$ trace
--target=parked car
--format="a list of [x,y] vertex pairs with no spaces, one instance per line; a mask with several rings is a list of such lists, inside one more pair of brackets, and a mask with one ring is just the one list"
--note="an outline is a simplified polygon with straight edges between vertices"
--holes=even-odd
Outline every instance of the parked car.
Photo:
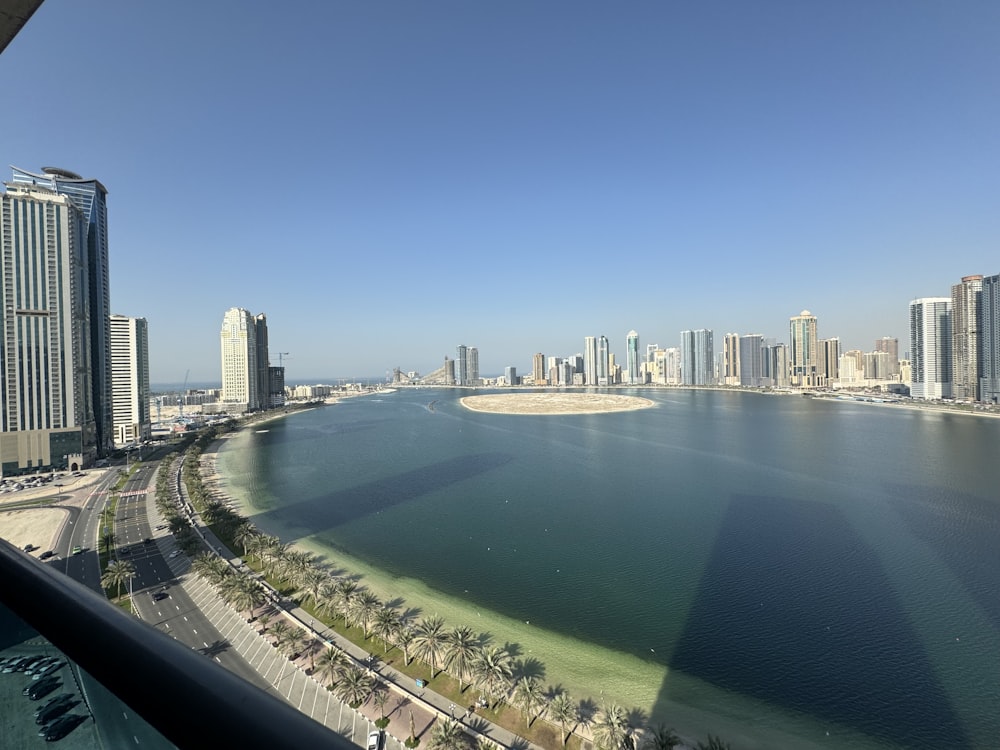
[[44,552],[39,555],[39,559],[44,560],[52,557],[56,554],[53,550],[49,550]]
[[47,742],[57,741],[66,736],[87,719],[85,716],[77,714],[70,714],[60,718],[46,727],[43,736]]
[[22,692],[29,697],[30,700],[38,700],[57,689],[61,683],[55,675],[50,675],[37,682],[30,683]]
[[382,741],[383,733],[380,731],[373,731],[368,735],[367,750],[382,750]]
[[49,701],[41,708],[35,712],[35,720],[36,724],[47,724],[68,711],[79,703],[71,693],[63,693]]

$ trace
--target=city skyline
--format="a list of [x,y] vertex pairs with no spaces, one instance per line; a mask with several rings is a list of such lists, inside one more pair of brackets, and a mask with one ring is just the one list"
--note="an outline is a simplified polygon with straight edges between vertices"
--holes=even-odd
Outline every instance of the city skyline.
[[595,3],[487,6],[389,2],[377,7],[314,3],[277,16],[258,5],[141,7],[120,3],[96,9],[48,0],[3,54],[9,102],[35,102],[40,83],[65,75],[65,55],[84,39],[100,86],[60,91],[59,116],[6,118],[0,125],[7,161],[33,170],[52,163],[101,180],[110,193],[111,308],[117,314],[148,319],[152,382],[218,381],[217,316],[230,305],[269,310],[271,348],[287,353],[288,381],[380,376],[393,367],[429,373],[463,341],[479,348],[482,373],[530,372],[533,352],[575,353],[583,334],[602,331],[623,364],[628,330],[667,347],[681,330],[741,331],[783,340],[787,317],[806,308],[821,318],[820,337],[837,336],[843,350],[866,349],[881,335],[908,341],[908,302],[943,295],[963,276],[996,274],[1000,219],[993,205],[1000,157],[999,109],[991,73],[1000,63],[994,37],[1000,6],[972,2],[959,8],[895,3],[817,8],[785,3],[717,8],[638,2],[627,13]]

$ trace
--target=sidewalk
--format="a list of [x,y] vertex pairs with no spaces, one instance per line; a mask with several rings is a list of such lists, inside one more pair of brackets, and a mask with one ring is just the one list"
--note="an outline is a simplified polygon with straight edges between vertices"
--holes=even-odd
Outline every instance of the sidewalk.
[[[289,702],[314,719],[363,746],[378,717],[377,709],[368,701],[356,711],[344,704],[314,678],[307,676],[308,656],[299,657],[300,665],[295,665],[282,655],[241,616],[224,603],[211,586],[187,573],[191,563],[185,555],[167,560],[183,586],[202,611],[235,649]],[[465,707],[456,706],[432,691],[409,687],[415,681],[390,666],[378,665],[376,653],[374,671],[395,697],[386,705],[386,715],[390,722],[386,730],[386,750],[403,750],[403,742],[410,734],[410,718],[412,714],[416,736],[426,742],[435,719],[453,717],[464,725],[466,732],[476,739],[482,737],[503,747],[525,750],[543,750],[521,737],[478,716],[467,716]],[[315,620],[301,608],[278,611],[292,624],[315,636],[326,644],[335,644],[363,667],[368,667],[368,652]],[[178,470],[175,466],[172,483],[181,498],[181,504],[197,532],[214,551],[235,567],[243,561],[207,529],[190,504]],[[148,493],[147,500],[149,517],[163,523],[154,501],[154,493]],[[356,730],[359,723],[370,728],[359,734]],[[273,664],[275,658],[283,662],[287,669]]]

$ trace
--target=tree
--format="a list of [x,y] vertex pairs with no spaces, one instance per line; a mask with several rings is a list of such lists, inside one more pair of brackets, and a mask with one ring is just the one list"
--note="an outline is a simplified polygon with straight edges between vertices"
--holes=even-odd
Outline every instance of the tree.
[[428,746],[431,750],[463,750],[468,747],[467,739],[460,725],[453,719],[446,719],[440,718],[435,723],[435,727]]
[[642,750],[672,750],[681,742],[679,737],[674,733],[673,729],[667,727],[662,723],[651,729],[642,744]]
[[698,750],[729,750],[730,746],[720,738],[709,734],[706,743],[698,742],[696,748]]
[[446,643],[446,633],[444,629],[444,622],[442,618],[436,616],[421,621],[414,630],[413,642],[417,656],[429,664],[431,668],[431,679],[436,676],[438,662],[444,654]]
[[409,665],[411,661],[411,652],[415,637],[413,631],[408,625],[400,624],[396,634],[396,645],[403,650],[405,664]]
[[326,679],[331,686],[339,678],[343,670],[348,665],[348,658],[339,648],[333,647],[329,647],[320,654],[317,660],[316,673]]
[[542,688],[536,679],[529,677],[521,677],[514,685],[512,696],[513,704],[524,714],[527,728],[545,711],[545,696]]
[[510,688],[510,683],[513,673],[511,656],[507,650],[498,646],[492,646],[479,651],[473,665],[473,684],[494,704],[505,696]]
[[382,729],[387,722],[385,716],[385,707],[389,700],[390,695],[387,686],[382,681],[377,681],[373,688],[372,695],[372,702],[379,712],[379,718],[377,725]]
[[479,648],[479,638],[472,629],[466,626],[461,626],[455,628],[447,634],[445,649],[445,667],[452,675],[458,679],[460,686],[460,692],[464,692],[464,683],[470,681],[474,661]]
[[249,548],[249,544],[253,538],[261,534],[252,523],[248,521],[243,521],[236,529],[233,536],[236,543],[242,545],[244,557],[248,554]]
[[560,692],[551,701],[548,708],[548,712],[551,719],[560,725],[562,732],[562,742],[565,747],[571,733],[566,728],[571,724],[575,724],[578,719],[579,713],[577,703],[565,692]]
[[135,567],[130,561],[116,560],[108,564],[104,573],[101,578],[101,584],[106,588],[117,587],[118,591],[118,597],[120,598],[122,594],[122,587],[129,582],[131,578],[135,575]]
[[298,588],[296,594],[302,604],[305,605],[311,602],[318,606],[320,602],[329,595],[331,588],[330,578],[326,571],[314,566],[310,566],[301,573],[297,580]]
[[247,612],[252,615],[253,609],[265,600],[258,581],[242,573],[234,573],[225,577],[219,587],[220,594],[224,600],[240,612]]
[[335,587],[335,598],[344,620],[345,625],[350,625],[349,616],[352,609],[353,601],[358,589],[358,584],[350,579],[339,579]]
[[354,600],[352,607],[352,618],[354,622],[361,626],[366,640],[369,638],[368,626],[374,620],[375,616],[381,605],[380,601],[376,595],[370,591],[366,590],[362,590]]
[[293,658],[297,655],[305,640],[305,634],[302,629],[291,625],[282,635],[278,642],[278,646],[289,658]]
[[595,743],[604,750],[623,750],[630,729],[628,725],[627,713],[620,705],[612,704],[605,708],[595,726],[593,732]]
[[383,605],[375,614],[374,620],[372,628],[374,634],[382,640],[384,645],[384,653],[388,652],[390,642],[399,629],[400,625],[398,614],[395,609],[387,605]]
[[269,630],[270,635],[274,640],[273,642],[276,647],[282,642],[283,638],[287,637],[286,633],[290,630],[290,626],[282,618],[272,625]]
[[368,700],[374,688],[375,679],[367,671],[356,665],[350,665],[343,670],[340,681],[334,689],[335,695],[353,708],[357,708]]
[[205,579],[211,584],[215,586],[219,585],[226,575],[232,573],[232,568],[219,556],[209,552],[203,552],[194,558],[192,562],[192,569],[196,575]]

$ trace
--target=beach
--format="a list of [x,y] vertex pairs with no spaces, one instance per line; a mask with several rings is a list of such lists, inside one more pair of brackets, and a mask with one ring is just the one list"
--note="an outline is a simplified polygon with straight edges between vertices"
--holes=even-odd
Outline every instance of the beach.
[[493,394],[470,396],[459,399],[462,406],[473,411],[502,414],[548,415],[585,414],[609,413],[650,408],[655,405],[652,400],[634,396],[617,394],[582,392],[545,391],[541,392]]

